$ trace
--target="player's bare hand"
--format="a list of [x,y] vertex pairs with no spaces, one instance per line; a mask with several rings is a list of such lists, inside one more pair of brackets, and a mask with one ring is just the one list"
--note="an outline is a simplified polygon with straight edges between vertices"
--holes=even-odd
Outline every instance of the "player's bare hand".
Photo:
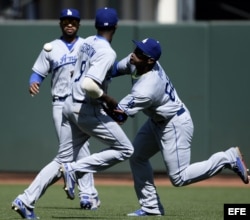
[[105,103],[107,104],[105,105],[107,105],[109,109],[115,109],[118,104],[118,103],[115,99],[108,95],[104,93],[103,94],[99,99]]
[[39,84],[37,83],[32,83],[29,88],[29,92],[31,95],[32,96],[37,95],[39,92]]

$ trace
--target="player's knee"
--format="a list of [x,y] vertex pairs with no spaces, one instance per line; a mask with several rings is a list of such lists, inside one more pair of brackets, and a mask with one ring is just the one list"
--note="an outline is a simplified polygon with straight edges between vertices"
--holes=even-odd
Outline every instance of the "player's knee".
[[127,149],[122,152],[122,157],[124,160],[128,159],[132,156],[134,151],[133,147],[128,147],[130,148],[125,148]]
[[177,180],[170,179],[171,182],[173,186],[178,187],[182,186],[180,182],[181,181],[175,181]]
[[178,187],[184,186],[185,184],[183,183],[185,183],[182,179],[180,175],[176,175],[174,176],[170,176],[170,180],[173,186]]
[[180,187],[184,185],[178,182],[172,182],[172,185],[175,187]]

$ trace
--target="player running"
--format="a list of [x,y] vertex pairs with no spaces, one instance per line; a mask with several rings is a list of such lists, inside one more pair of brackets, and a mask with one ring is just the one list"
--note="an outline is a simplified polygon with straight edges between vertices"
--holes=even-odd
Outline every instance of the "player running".
[[[62,111],[66,97],[71,93],[70,87],[71,79],[74,73],[74,69],[77,59],[78,50],[82,46],[84,39],[78,36],[77,33],[80,26],[80,15],[78,10],[70,8],[61,11],[60,20],[60,27],[62,32],[62,36],[44,45],[44,47],[33,66],[33,72],[30,78],[30,82],[29,93],[33,96],[38,94],[43,80],[51,73],[51,86],[53,118],[58,139],[60,139],[60,132],[62,120]],[[90,155],[88,147],[88,143],[79,142],[77,147],[75,148],[74,155],[66,155],[63,159],[58,155],[40,171],[28,188],[13,201],[12,208],[20,214],[24,218],[31,219],[35,219],[37,218],[34,212],[35,204],[38,200],[45,192],[49,186],[57,181],[61,178],[61,174],[58,170],[62,162],[71,161]],[[94,186],[94,181],[92,173],[83,177],[83,179],[79,180],[79,189],[80,207],[84,209],[97,209],[100,204],[100,200],[98,198],[98,193]]]
[[228,168],[237,173],[245,184],[249,184],[249,174],[238,147],[232,147],[226,150],[214,154],[207,160],[201,162],[190,164],[191,148],[191,143],[193,135],[193,123],[189,111],[178,95],[175,88],[158,61],[161,55],[161,47],[159,42],[152,38],[148,38],[142,41],[134,41],[136,47],[133,53],[130,54],[119,62],[117,64],[113,73],[113,77],[128,74],[131,76],[133,86],[130,93],[119,102],[118,107],[129,116],[133,116],[140,111],[143,111],[149,118],[140,129],[137,134],[133,142],[134,149],[134,153],[129,160],[133,175],[135,191],[141,207],[139,210],[128,214],[128,216],[159,216],[164,215],[164,209],[161,203],[154,184],[153,176],[153,172],[149,159],[160,151],[162,155],[171,183],[175,186],[185,186],[211,177],[217,174],[224,168]]
[[127,160],[133,154],[133,147],[130,141],[120,126],[109,116],[105,112],[101,104],[105,102],[110,106],[116,106],[118,103],[106,94],[108,79],[117,55],[110,45],[116,30],[118,21],[116,10],[112,8],[101,8],[96,11],[95,24],[97,31],[97,35],[86,38],[84,44],[81,49],[81,54],[76,64],[74,81],[72,85],[72,95],[66,99],[63,111],[64,115],[61,131],[60,149],[66,149],[69,154],[73,150],[71,144],[78,140],[87,140],[92,136],[107,146],[102,150],[75,162],[69,163],[63,163],[61,169],[64,178],[66,194],[70,197],[74,197],[74,187],[79,177],[87,173],[92,173],[104,170],[120,162]]

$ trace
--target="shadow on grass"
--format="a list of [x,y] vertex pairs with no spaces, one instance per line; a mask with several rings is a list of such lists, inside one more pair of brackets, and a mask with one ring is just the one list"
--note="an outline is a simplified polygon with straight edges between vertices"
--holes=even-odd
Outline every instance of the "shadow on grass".
[[[79,208],[73,207],[64,207],[60,206],[59,208],[59,206],[57,207],[53,206],[52,208],[52,206],[48,207],[42,206],[44,207],[39,207],[39,209],[42,209],[40,210],[44,209],[48,210],[46,209],[59,209],[63,210],[61,209],[66,210],[81,210],[80,206]],[[94,211],[93,209],[92,211]]]
[[[53,215],[49,218],[52,219],[66,219],[64,220],[69,219],[101,219],[99,220],[103,219],[102,220],[112,219],[116,219],[118,218],[114,216],[114,217],[109,216],[107,217],[90,216],[61,216],[57,215],[59,216],[53,216]],[[23,219],[18,215],[15,217],[5,217],[4,220],[14,220]],[[45,219],[42,217],[40,217],[40,219]]]
[[67,215],[57,214],[59,215],[52,214],[51,217],[53,219],[97,219],[104,220],[111,219],[115,219],[117,220],[118,217],[116,216],[97,216],[93,213],[99,213],[98,210],[85,210],[80,208],[70,207],[64,207],[64,208],[57,206],[57,207],[55,206],[51,207],[53,206],[48,207],[44,206],[43,207],[39,207],[39,209],[44,210],[62,210],[63,208],[63,211],[67,210],[71,211],[70,210],[82,211],[83,213],[83,215],[79,215],[79,212],[73,216],[68,214],[68,217]]
[[[74,216],[75,217],[70,216],[66,217],[68,216],[60,217],[62,216],[52,216],[53,219],[104,219],[106,220],[107,218],[107,217],[103,217],[91,216],[78,216],[80,217]],[[115,217],[111,217],[109,216],[108,215],[108,219],[117,219],[117,217],[113,216]]]

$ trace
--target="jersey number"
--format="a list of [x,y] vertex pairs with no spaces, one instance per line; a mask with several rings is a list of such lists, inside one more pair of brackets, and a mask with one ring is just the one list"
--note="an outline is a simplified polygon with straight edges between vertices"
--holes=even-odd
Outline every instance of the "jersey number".
[[82,76],[83,72],[85,71],[86,65],[86,61],[82,61],[80,69],[80,75],[73,81],[75,82],[79,81]]
[[173,86],[171,82],[169,80],[166,84],[165,91],[165,93],[169,95],[170,99],[170,100],[175,101],[174,87]]

